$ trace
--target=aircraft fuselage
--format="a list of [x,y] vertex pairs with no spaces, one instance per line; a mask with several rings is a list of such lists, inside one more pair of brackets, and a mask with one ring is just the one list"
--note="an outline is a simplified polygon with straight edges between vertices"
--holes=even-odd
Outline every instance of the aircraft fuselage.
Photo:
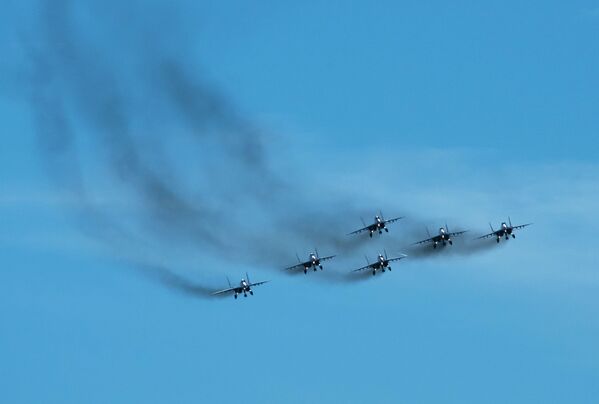
[[511,235],[513,239],[514,237],[515,239],[515,234],[513,234],[513,232],[514,228],[512,226],[508,226],[505,222],[501,224],[501,228],[495,232],[496,237],[498,244],[502,237],[505,237],[507,241]]
[[244,294],[244,297],[247,297],[247,293],[250,293],[250,295],[254,295],[250,285],[249,284],[245,279],[241,279],[239,287],[238,286],[234,291],[234,296],[236,300],[237,296],[242,293]]
[[380,235],[384,229],[387,233],[388,231],[385,220],[378,216],[375,216],[374,223],[368,227],[370,235],[371,238],[373,234],[376,231],[378,231]]
[[447,245],[445,244],[448,243],[452,246],[452,242],[450,234],[447,232],[445,228],[441,227],[439,230],[439,234],[433,238],[433,247],[436,248],[439,243],[443,243],[443,245]]
[[304,263],[304,273],[307,273],[308,269],[313,268],[314,271],[317,271],[318,268],[323,269],[320,258],[315,254],[311,253],[307,262]]
[[373,263],[372,266],[373,271],[373,275],[375,275],[378,270],[382,270],[383,273],[387,269],[391,270],[391,268],[389,265],[389,260],[384,257],[385,256],[379,255],[377,258],[377,262]]

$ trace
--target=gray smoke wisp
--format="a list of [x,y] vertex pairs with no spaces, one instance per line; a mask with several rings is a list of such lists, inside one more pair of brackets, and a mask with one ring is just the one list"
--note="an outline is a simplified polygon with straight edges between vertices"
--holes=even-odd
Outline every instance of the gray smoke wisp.
[[133,266],[141,271],[141,274],[159,282],[174,291],[187,296],[203,299],[217,297],[225,297],[225,295],[213,295],[213,292],[219,288],[215,286],[210,287],[205,284],[205,282],[195,282],[186,276],[183,276],[165,266],[141,263]]
[[[213,268],[224,276],[225,271],[240,265],[281,270],[296,263],[296,252],[303,259],[316,248],[321,255],[339,254],[338,262],[345,272],[363,265],[360,257],[371,245],[367,234],[348,238],[347,233],[361,226],[355,219],[367,213],[346,195],[326,195],[327,189],[319,189],[319,195],[292,184],[272,163],[270,135],[248,119],[203,75],[188,51],[176,53],[157,42],[139,40],[153,37],[154,26],[141,24],[134,35],[125,28],[106,23],[105,39],[111,51],[107,52],[77,24],[75,3],[56,1],[45,4],[31,32],[24,36],[24,48],[29,56],[29,79],[26,84],[40,146],[48,171],[62,189],[77,196],[81,207],[73,215],[85,233],[104,241],[116,255],[125,257],[144,273],[173,289],[189,295],[207,297],[211,290],[202,279],[192,280],[182,268],[191,268],[197,260],[204,268]],[[422,221],[409,220],[397,224],[407,230],[400,240],[391,236],[385,242],[390,250],[408,253],[413,258],[433,256],[432,248],[417,249],[404,243],[404,235],[413,240]],[[318,278],[339,283],[363,278],[326,269]],[[488,244],[461,244],[457,241],[452,254],[469,254],[486,249]],[[124,50],[132,61],[126,65],[115,57],[114,49]],[[98,204],[97,199],[105,193],[115,196],[116,204]],[[166,25],[175,31],[169,35],[174,39],[179,21],[169,21]]]
[[[298,246],[317,245],[324,251],[350,251],[356,240],[346,244],[344,232],[324,209],[314,209],[299,190],[287,185],[268,165],[268,149],[261,131],[232,107],[231,103],[190,68],[187,61],[175,58],[163,49],[141,46],[131,53],[143,62],[144,72],[130,75],[94,45],[74,23],[72,4],[64,1],[45,5],[42,14],[41,28],[24,42],[30,58],[29,96],[35,119],[40,147],[49,171],[63,189],[78,196],[81,208],[76,216],[81,227],[116,250],[131,249],[146,257],[145,251],[160,247],[168,257],[168,249],[179,252],[182,244],[212,256],[224,256],[228,262],[279,268],[290,263]],[[137,265],[162,282],[179,290],[202,292],[202,286],[186,282],[186,278],[175,270],[158,265],[151,261]],[[126,213],[94,203],[99,170],[103,182],[109,184],[112,192],[125,194]],[[244,223],[243,215],[259,218],[259,228]],[[182,165],[173,151],[182,147],[190,154],[181,157]],[[343,216],[344,210],[334,209],[327,212]],[[133,261],[143,262],[143,256]],[[122,38],[113,38],[115,44]]]

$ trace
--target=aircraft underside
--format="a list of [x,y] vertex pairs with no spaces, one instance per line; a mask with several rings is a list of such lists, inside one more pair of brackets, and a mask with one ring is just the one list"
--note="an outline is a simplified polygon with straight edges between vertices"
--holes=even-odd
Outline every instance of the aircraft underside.
[[381,267],[375,268],[374,268],[372,273],[374,277],[374,274],[375,276],[377,271],[385,272],[387,270],[391,271],[391,266],[386,266],[388,267],[382,266]]
[[378,233],[381,234],[382,234],[383,230],[388,233],[390,231],[385,227],[381,227],[379,228],[370,230],[369,234],[371,238],[372,236],[373,238],[373,233],[378,230]]
[[[516,238],[515,234],[511,233],[512,234],[507,233],[506,231],[505,235],[505,239],[508,240],[509,240],[510,235],[514,239]],[[502,236],[499,236],[498,234],[497,239],[497,243],[499,243],[501,239]]]
[[433,248],[437,248],[437,245],[440,243],[442,243],[443,246],[446,246],[448,242],[450,244],[448,245],[453,245],[453,243],[451,239],[447,239],[447,240],[444,239],[440,241],[435,241],[433,244]]
[[309,268],[313,268],[314,273],[315,272],[320,268],[320,270],[323,270],[323,266],[320,264],[316,264],[318,265],[313,265],[309,267],[304,266],[304,273],[307,274]]
[[235,291],[234,296],[235,299],[237,299],[238,295],[242,293],[243,293],[244,297],[247,297],[247,293],[250,293],[248,294],[253,295],[253,292],[250,288],[249,290],[239,291]]

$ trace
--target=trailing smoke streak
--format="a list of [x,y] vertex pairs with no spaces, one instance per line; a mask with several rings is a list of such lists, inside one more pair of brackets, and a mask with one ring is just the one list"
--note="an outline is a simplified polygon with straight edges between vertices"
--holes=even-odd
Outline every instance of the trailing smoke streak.
[[[207,138],[218,143],[226,165],[233,163],[236,181],[221,195],[208,195],[208,201],[183,189],[166,174],[171,167],[154,167],[160,162],[170,161],[160,145],[140,144],[132,129],[137,107],[125,95],[118,77],[111,69],[101,69],[102,63],[89,57],[92,46],[82,42],[83,38],[72,25],[69,16],[71,10],[67,2],[57,2],[45,9],[43,25],[45,42],[34,41],[26,45],[32,60],[31,102],[36,118],[41,149],[54,177],[70,191],[78,194],[82,203],[81,226],[109,244],[113,244],[114,234],[118,234],[118,248],[138,249],[133,220],[141,219],[141,231],[150,230],[146,241],[150,244],[162,241],[187,242],[214,256],[228,249],[227,258],[241,262],[268,265],[270,260],[284,262],[283,251],[292,251],[291,243],[308,237],[308,233],[321,235],[318,245],[326,249],[329,243],[336,248],[344,246],[343,232],[335,233],[335,226],[326,219],[312,221],[310,231],[298,232],[292,226],[271,226],[276,233],[257,243],[267,249],[255,249],[256,229],[244,229],[228,222],[228,212],[217,207],[231,200],[253,198],[262,205],[294,200],[293,210],[280,210],[266,219],[279,224],[286,215],[292,223],[300,223],[306,210],[299,194],[291,188],[285,187],[267,167],[264,144],[258,131],[238,116],[223,98],[186,72],[181,61],[164,61],[159,48],[141,56],[149,62],[149,69],[161,72],[162,80],[158,88],[147,88],[156,98],[170,101],[167,107],[183,117],[200,150]],[[80,162],[84,157],[77,149],[77,141],[82,137],[101,147],[94,157],[106,162],[112,173],[112,180],[131,190],[144,208],[135,218],[117,217],[93,204],[94,184],[88,180]],[[159,279],[166,283],[190,290],[201,290],[200,286],[187,284],[176,273],[161,267]],[[208,179],[208,189],[212,188],[209,180],[212,173],[187,173]],[[72,121],[83,121],[86,130],[76,129]],[[159,268],[150,264],[138,265],[144,268]],[[156,158],[148,162],[148,156]]]
[[[135,250],[139,256],[131,260],[135,266],[170,287],[193,295],[207,296],[208,287],[190,281],[176,270],[157,263],[148,252],[159,248],[167,256],[183,244],[212,257],[223,257],[230,264],[254,265],[279,270],[293,264],[296,251],[303,260],[308,251],[318,247],[320,255],[340,254],[339,262],[349,271],[355,263],[346,257],[370,243],[368,235],[346,236],[364,210],[348,206],[349,197],[337,196],[329,204],[314,198],[313,192],[305,192],[287,184],[269,167],[268,148],[261,131],[235,111],[226,98],[205,83],[194,68],[193,74],[186,67],[186,62],[168,55],[158,47],[138,46],[131,54],[144,62],[145,72],[150,72],[151,80],[144,80],[144,74],[134,74],[134,84],[120,74],[117,66],[104,67],[108,61],[74,25],[70,17],[72,10],[68,1],[57,1],[47,5],[43,13],[42,33],[26,44],[33,68],[30,85],[30,98],[41,148],[52,174],[64,188],[78,195],[83,207],[78,213],[79,225],[116,251]],[[97,187],[82,163],[90,158],[109,168],[109,182],[132,195],[132,202],[141,207],[133,216],[125,217],[94,204],[93,195]],[[175,159],[168,154],[169,145],[185,141],[201,163],[178,169]],[[337,283],[366,278],[325,268],[317,278]],[[453,254],[472,254],[488,247],[476,244],[463,244],[458,240],[451,250]],[[406,233],[416,236],[416,225],[422,230],[421,220],[399,221],[398,227],[403,241]],[[404,251],[410,255],[409,259],[433,256],[436,251],[407,246]],[[236,214],[250,215],[261,220],[258,229],[235,218]],[[132,95],[135,83],[145,96],[142,103]],[[83,154],[79,148],[80,143],[90,143],[94,153]],[[139,131],[140,120],[143,128],[158,128],[158,133]],[[386,245],[400,246],[395,238],[385,239]],[[185,184],[183,179],[194,179],[193,185]],[[156,104],[147,104],[145,99],[151,99]]]
[[[81,203],[76,205],[79,209],[71,214],[83,220],[78,221],[79,225],[84,232],[102,240],[115,249],[124,245],[119,242],[125,240],[130,249],[134,239],[132,235],[118,225],[118,222],[97,208],[90,200],[85,188],[85,184],[76,153],[74,144],[76,139],[64,108],[64,102],[55,92],[51,85],[56,78],[52,71],[53,67],[40,51],[31,47],[26,47],[30,52],[31,61],[34,67],[32,71],[30,98],[37,126],[40,147],[44,154],[47,169],[60,187],[77,197]],[[176,285],[179,290],[185,290],[196,294],[205,292],[201,285],[193,285],[166,268],[162,268],[158,271],[156,267],[150,272],[155,275],[160,273],[160,280],[172,286]],[[144,264],[135,264],[139,267],[150,268]]]
[[195,283],[186,277],[180,275],[165,266],[141,263],[134,266],[141,270],[142,275],[148,276],[152,279],[156,280],[175,291],[192,297],[201,298],[225,297],[227,295],[215,295],[211,294],[218,288],[214,287],[212,288],[200,283]]
[[[53,62],[54,73],[64,86],[71,89],[71,104],[77,105],[75,115],[81,116],[91,128],[93,135],[108,154],[109,166],[113,171],[114,177],[128,187],[134,187],[141,198],[153,225],[159,224],[159,231],[166,231],[169,236],[173,236],[172,229],[201,240],[204,244],[219,248],[224,246],[210,231],[215,225],[208,218],[216,216],[197,200],[192,204],[187,201],[173,183],[164,176],[157,173],[156,169],[145,164],[138,145],[130,132],[130,121],[127,101],[119,92],[119,83],[110,71],[102,71],[96,61],[87,59],[81,50],[85,45],[77,47],[73,41],[77,36],[77,32],[69,26],[68,9],[65,1],[60,8],[53,4],[47,11],[48,38],[51,42],[47,48],[48,52],[52,51],[51,44],[61,44],[60,51],[47,55],[45,59]],[[153,152],[157,154],[161,148],[154,148]],[[66,77],[62,77],[60,73],[66,73]]]

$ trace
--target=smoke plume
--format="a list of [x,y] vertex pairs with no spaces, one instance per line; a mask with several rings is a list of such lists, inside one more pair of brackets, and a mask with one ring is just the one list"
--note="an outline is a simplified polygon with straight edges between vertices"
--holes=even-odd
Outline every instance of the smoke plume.
[[[160,26],[173,30],[166,34],[176,43],[155,40],[155,26],[140,21],[134,28],[118,27],[105,15],[97,17],[104,40],[100,43],[77,24],[80,13],[96,11],[83,9],[68,1],[55,1],[42,4],[40,18],[24,36],[23,46],[28,56],[29,74],[26,84],[40,148],[49,173],[62,190],[76,196],[80,203],[77,210],[69,212],[87,234],[104,242],[112,253],[128,261],[143,273],[173,289],[193,296],[208,296],[213,289],[202,279],[192,281],[187,269],[201,263],[200,274],[215,270],[223,275],[236,265],[278,270],[294,264],[296,252],[303,258],[316,249],[322,255],[338,254],[337,263],[345,272],[326,271],[317,278],[334,282],[342,282],[363,277],[346,275],[350,270],[363,265],[360,258],[369,239],[367,234],[348,238],[347,233],[362,226],[354,220],[368,211],[353,205],[349,195],[324,196],[327,189],[305,190],[293,184],[272,165],[273,146],[268,140],[274,136],[246,117],[203,75],[192,46],[189,50],[176,27],[184,24],[175,13]],[[411,259],[442,254],[446,252],[406,245],[403,236],[414,240],[425,222],[408,218],[397,225],[401,229],[402,239],[387,237],[383,248],[408,253]],[[451,254],[471,254],[487,248],[490,244],[456,241]],[[127,55],[127,63],[115,56],[122,53]],[[186,51],[172,51],[173,45]],[[98,203],[108,198],[112,203]]]

